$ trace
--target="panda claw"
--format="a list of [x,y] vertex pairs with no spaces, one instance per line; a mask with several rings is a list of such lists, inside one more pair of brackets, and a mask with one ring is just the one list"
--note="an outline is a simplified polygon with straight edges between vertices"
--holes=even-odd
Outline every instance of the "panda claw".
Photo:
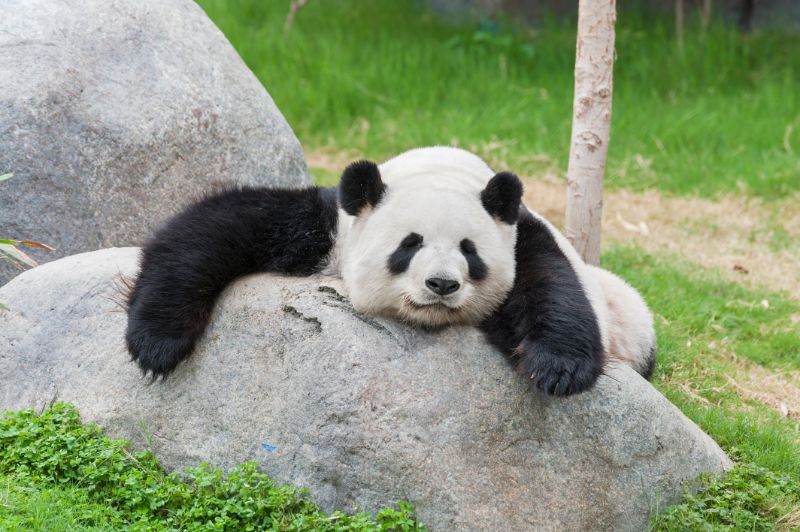
[[159,378],[164,379],[176,368],[180,361],[189,356],[197,340],[189,336],[183,336],[178,338],[152,335],[130,325],[126,337],[127,345],[133,361],[137,363],[145,378],[150,377],[150,384],[156,382]]
[[549,349],[540,342],[536,341],[530,342],[525,339],[518,350],[521,355],[519,366],[524,373],[530,376],[531,384],[537,389],[549,395],[558,396],[566,396],[580,393],[589,389],[593,386],[602,371],[602,365],[596,360],[558,354]]

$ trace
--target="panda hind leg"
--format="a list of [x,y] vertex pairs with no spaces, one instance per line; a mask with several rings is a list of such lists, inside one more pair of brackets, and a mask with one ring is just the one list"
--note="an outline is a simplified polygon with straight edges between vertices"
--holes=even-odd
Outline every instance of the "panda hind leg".
[[655,368],[656,360],[656,338],[652,315],[647,305],[638,291],[618,276],[602,268],[591,266],[592,273],[599,282],[605,297],[608,311],[607,321],[608,347],[607,358],[629,365],[646,379],[650,379]]

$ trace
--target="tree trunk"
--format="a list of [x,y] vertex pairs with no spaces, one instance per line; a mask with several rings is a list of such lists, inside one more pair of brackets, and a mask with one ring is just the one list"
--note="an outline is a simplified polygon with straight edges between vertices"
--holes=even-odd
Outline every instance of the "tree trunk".
[[289,9],[287,16],[285,20],[284,29],[284,36],[288,35],[290,31],[297,13],[307,4],[308,0],[292,0]]
[[712,12],[712,0],[703,0],[701,13],[702,25],[704,32],[709,28]]
[[568,171],[568,191],[565,234],[587,264],[599,264],[603,181],[610,132],[613,79],[614,46],[615,36],[614,26],[616,17],[615,0],[579,0],[578,32],[576,52],[575,81],[571,143]]
[[684,29],[685,25],[684,18],[684,0],[675,0],[675,16],[676,36],[679,50],[682,52],[684,43]]

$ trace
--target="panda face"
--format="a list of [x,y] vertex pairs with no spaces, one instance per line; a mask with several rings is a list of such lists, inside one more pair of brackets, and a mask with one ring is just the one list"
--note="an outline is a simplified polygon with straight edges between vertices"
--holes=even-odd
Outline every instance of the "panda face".
[[482,204],[478,191],[447,188],[388,186],[375,206],[364,209],[353,219],[342,249],[342,275],[354,307],[360,312],[393,316],[425,327],[437,327],[453,324],[478,324],[502,303],[514,282],[516,226],[499,220],[492,216]]

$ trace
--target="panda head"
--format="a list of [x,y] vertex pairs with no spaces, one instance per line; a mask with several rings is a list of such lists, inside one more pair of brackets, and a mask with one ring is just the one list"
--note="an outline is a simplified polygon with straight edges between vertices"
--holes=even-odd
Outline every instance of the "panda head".
[[353,305],[359,312],[392,316],[424,327],[437,327],[453,324],[478,324],[502,304],[513,284],[515,271],[516,222],[519,214],[522,186],[516,175],[506,172],[494,175],[482,189],[474,186],[436,186],[438,175],[423,175],[423,179],[383,181],[378,165],[368,161],[360,161],[349,165],[343,174],[339,189],[340,206],[352,219],[341,247],[341,272]]

